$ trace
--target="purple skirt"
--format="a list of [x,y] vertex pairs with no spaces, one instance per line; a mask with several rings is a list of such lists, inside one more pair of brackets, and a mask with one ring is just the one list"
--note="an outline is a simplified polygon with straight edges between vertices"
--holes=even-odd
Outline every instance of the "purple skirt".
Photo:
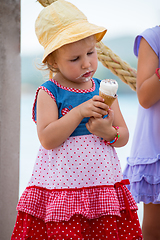
[[127,165],[124,171],[123,176],[124,179],[129,179],[131,184],[127,186],[130,191],[136,202],[136,203],[143,202],[147,204],[149,203],[160,204],[160,160],[150,164],[139,164],[132,166],[127,163]]

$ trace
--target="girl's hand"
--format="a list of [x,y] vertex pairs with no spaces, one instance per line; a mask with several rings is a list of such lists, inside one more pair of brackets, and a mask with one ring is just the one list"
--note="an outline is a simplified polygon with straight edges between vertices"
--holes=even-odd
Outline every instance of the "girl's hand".
[[110,108],[108,111],[108,117],[103,119],[102,117],[100,118],[95,118],[91,117],[86,125],[87,129],[93,134],[102,138],[107,141],[112,141],[115,137],[117,133],[116,129],[112,126],[118,127],[117,126],[119,127],[118,132],[119,132],[119,136],[118,141],[117,141],[111,146],[117,147],[121,147],[126,145],[128,141],[129,137],[129,134],[128,129],[125,122],[119,107],[118,99],[116,99],[112,105],[112,111]]
[[100,118],[105,115],[106,115],[109,107],[105,104],[103,98],[97,95],[96,94],[93,98],[83,103],[76,107],[79,109],[80,116],[81,114],[82,119],[86,117],[89,117]]
[[102,117],[99,118],[95,118],[91,117],[86,125],[87,130],[93,134],[102,138],[108,139],[110,141],[112,139],[114,139],[115,134],[116,136],[116,131],[112,126],[114,118],[114,111],[110,109],[108,111],[108,115],[107,117],[103,119]]

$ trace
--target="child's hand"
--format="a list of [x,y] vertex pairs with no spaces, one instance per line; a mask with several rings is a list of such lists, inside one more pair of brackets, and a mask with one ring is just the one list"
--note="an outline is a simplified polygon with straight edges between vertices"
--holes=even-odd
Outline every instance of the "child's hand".
[[113,133],[113,129],[112,126],[114,118],[114,114],[113,110],[109,109],[108,112],[108,117],[104,118],[105,119],[101,118],[95,118],[91,117],[86,125],[86,127],[88,130],[88,131],[97,136],[107,139],[107,138],[110,139],[110,136],[115,133]]
[[96,94],[93,98],[83,103],[78,106],[80,113],[82,117],[82,118],[89,117],[100,118],[105,115],[106,115],[109,107],[104,103],[103,98],[97,95]]

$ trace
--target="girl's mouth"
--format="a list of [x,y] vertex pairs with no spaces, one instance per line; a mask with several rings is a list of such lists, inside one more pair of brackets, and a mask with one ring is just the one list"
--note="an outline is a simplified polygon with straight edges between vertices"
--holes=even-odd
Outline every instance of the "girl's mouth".
[[84,78],[87,78],[91,76],[92,72],[87,72],[81,76]]
[[89,71],[85,73],[80,75],[80,76],[75,79],[82,79],[83,83],[84,82],[90,81],[91,77],[92,77],[93,71]]

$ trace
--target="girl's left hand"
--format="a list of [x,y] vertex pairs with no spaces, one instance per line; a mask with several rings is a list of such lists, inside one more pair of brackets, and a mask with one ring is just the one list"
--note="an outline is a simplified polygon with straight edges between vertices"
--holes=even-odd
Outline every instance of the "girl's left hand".
[[105,140],[110,142],[111,141],[114,139],[117,133],[116,129],[112,126],[117,126],[119,127],[118,131],[119,135],[118,141],[117,141],[111,146],[117,147],[121,147],[126,145],[128,141],[129,137],[129,133],[126,124],[119,107],[118,99],[116,99],[112,105],[112,111],[110,108],[108,111],[108,117],[104,118],[104,119],[101,117],[94,118],[96,117],[91,117],[86,125],[86,127],[88,130],[88,131],[97,136],[104,139]]
[[112,125],[114,118],[114,111],[110,109],[108,111],[108,116],[105,118],[97,118],[91,117],[86,125],[87,130],[93,134],[102,138],[108,138],[106,137],[110,138],[111,130],[113,133]]

